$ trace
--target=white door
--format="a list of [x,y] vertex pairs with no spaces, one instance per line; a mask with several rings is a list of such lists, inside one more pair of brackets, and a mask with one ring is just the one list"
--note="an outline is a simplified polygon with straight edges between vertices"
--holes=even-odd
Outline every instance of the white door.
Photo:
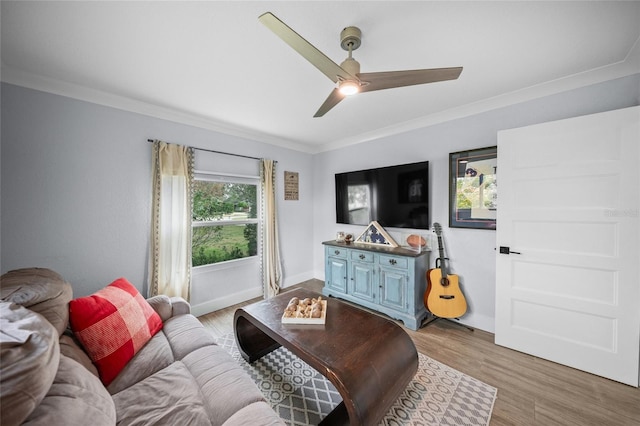
[[631,385],[638,386],[640,342],[640,149],[640,106],[498,132],[498,166],[497,265],[495,342],[501,345]]

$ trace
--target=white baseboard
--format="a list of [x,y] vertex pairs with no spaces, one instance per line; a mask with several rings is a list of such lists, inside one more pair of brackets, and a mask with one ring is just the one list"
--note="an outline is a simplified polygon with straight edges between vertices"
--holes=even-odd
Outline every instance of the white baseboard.
[[262,296],[262,287],[257,287],[226,296],[210,300],[200,304],[191,306],[191,313],[195,316],[201,316],[245,301]]
[[[207,301],[207,302],[191,306],[191,313],[196,316],[200,316],[258,297],[262,297],[263,293],[261,287],[256,287],[223,297]],[[495,325],[494,318],[479,314],[470,313],[462,317],[460,322],[474,328],[477,328],[491,333],[495,333]],[[313,272],[309,272],[285,278],[283,288],[289,287],[311,279],[315,279]]]
[[495,333],[495,319],[481,314],[468,313],[468,314],[461,316],[460,322],[470,327],[475,328],[492,333]]
[[284,281],[282,287],[284,288],[292,286],[300,283],[314,278],[314,276],[313,272],[309,271],[304,273],[289,277],[285,276]]
[[[258,297],[263,297],[263,292],[261,287],[256,287],[254,288],[231,294],[226,296],[210,300],[200,304],[191,306],[191,313],[195,316],[200,316]],[[282,288],[289,287],[314,278],[312,271],[289,277],[284,277]]]

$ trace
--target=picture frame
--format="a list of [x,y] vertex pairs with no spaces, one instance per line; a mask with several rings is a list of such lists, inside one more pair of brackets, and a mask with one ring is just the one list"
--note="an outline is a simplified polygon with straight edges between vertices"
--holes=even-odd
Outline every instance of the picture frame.
[[496,230],[497,200],[497,146],[449,153],[449,226],[456,228],[466,228]]

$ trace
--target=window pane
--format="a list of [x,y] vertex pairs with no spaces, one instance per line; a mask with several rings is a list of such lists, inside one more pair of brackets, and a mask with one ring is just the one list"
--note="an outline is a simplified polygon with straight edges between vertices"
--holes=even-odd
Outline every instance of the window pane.
[[238,259],[257,255],[257,224],[245,224],[243,225],[206,226],[193,228],[192,247],[192,266],[198,266]]
[[200,180],[194,181],[193,204],[193,221],[238,220],[257,218],[257,185],[225,182],[216,182]]
[[204,180],[194,180],[192,221],[197,222],[206,222],[227,221],[218,225],[194,226],[192,240],[192,263],[194,267],[257,255],[257,223],[232,225],[228,221],[241,221],[252,220],[256,222],[258,205],[257,195],[258,191],[257,184],[214,181]]
[[348,195],[349,223],[366,223],[370,222],[371,211],[370,208],[370,190],[369,185],[348,185],[347,189]]

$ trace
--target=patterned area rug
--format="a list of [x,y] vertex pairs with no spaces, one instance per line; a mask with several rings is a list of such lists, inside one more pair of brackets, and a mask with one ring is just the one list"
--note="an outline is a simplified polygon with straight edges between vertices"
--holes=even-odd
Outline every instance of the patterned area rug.
[[[382,420],[380,425],[452,425],[488,425],[497,393],[497,389],[419,353],[419,365],[417,373],[406,389]],[[233,334],[228,334],[216,340],[218,344],[229,352],[253,379],[262,391],[266,399],[285,422],[293,426],[304,425],[316,425],[342,401],[341,396],[330,381],[316,371],[287,349],[281,347],[252,364],[248,364],[239,354]]]

